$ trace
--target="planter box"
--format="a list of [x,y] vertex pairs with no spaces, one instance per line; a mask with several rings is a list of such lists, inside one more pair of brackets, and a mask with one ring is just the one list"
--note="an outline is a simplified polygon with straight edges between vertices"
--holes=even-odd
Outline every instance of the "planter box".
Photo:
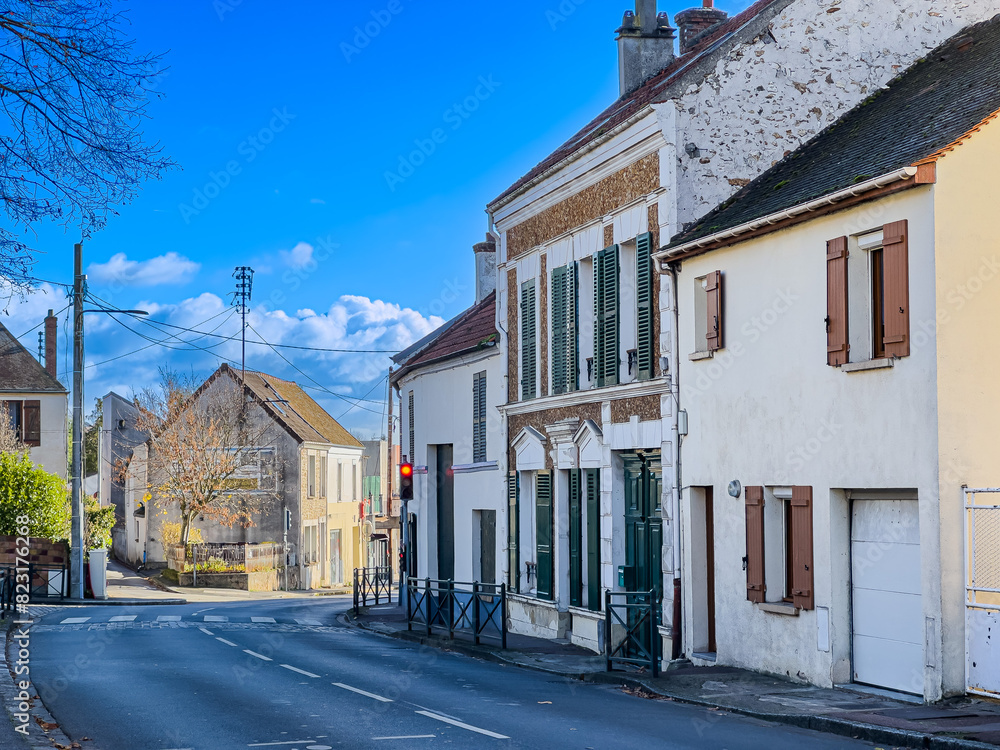
[[[199,587],[215,588],[226,588],[250,591],[275,591],[280,590],[278,570],[258,571],[249,573],[231,572],[218,573],[198,572],[197,577]],[[179,573],[179,587],[191,587],[193,583],[194,573]]]

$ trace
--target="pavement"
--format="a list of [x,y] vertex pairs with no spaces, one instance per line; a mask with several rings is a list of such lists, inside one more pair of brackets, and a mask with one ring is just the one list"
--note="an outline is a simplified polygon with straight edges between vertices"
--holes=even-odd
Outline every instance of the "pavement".
[[933,705],[925,705],[918,698],[861,686],[828,689],[728,666],[696,667],[685,661],[671,663],[661,675],[655,678],[644,669],[607,672],[604,657],[565,642],[508,633],[508,648],[484,640],[476,646],[468,634],[456,634],[456,638],[407,629],[405,608],[396,605],[361,608],[359,614],[347,613],[345,621],[359,628],[441,649],[583,681],[621,684],[641,697],[681,702],[783,724],[860,739],[881,745],[939,750],[995,748],[1000,745],[1000,703],[966,697],[952,699]]

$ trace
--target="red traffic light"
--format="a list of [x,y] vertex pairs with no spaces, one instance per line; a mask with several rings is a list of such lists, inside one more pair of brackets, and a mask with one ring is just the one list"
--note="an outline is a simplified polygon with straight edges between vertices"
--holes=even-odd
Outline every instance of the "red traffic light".
[[401,476],[407,478],[412,477],[413,473],[413,468],[412,464],[408,463],[404,463],[400,465],[400,472]]

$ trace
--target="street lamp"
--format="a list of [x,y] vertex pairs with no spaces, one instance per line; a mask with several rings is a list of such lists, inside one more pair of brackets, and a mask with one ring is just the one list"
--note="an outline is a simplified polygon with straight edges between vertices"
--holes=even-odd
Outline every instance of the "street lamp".
[[71,506],[72,514],[71,537],[71,571],[70,590],[71,598],[84,599],[83,560],[83,515],[82,482],[83,428],[83,338],[84,334],[83,319],[84,313],[97,312],[148,315],[147,311],[104,308],[83,309],[83,299],[86,276],[82,273],[82,244],[75,244],[74,249],[74,292],[73,296],[74,320],[72,454],[72,483]]

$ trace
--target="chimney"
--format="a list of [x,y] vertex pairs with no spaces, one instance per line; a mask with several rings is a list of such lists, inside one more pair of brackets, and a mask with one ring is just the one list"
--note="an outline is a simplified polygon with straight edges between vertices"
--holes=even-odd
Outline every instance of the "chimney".
[[496,241],[493,235],[488,233],[484,242],[478,243],[473,246],[476,260],[476,305],[496,290],[496,279],[497,275],[496,262]]
[[51,308],[44,322],[45,342],[45,369],[52,377],[57,378],[57,320]]
[[680,32],[680,55],[686,54],[691,49],[695,40],[707,30],[726,20],[728,16],[727,12],[714,8],[714,0],[703,0],[703,7],[685,10],[675,15],[674,20]]
[[636,0],[636,12],[626,11],[622,24],[618,31],[620,95],[624,96],[636,89],[647,80],[665,69],[674,60],[674,30],[670,27],[668,14],[656,12],[656,0]]

